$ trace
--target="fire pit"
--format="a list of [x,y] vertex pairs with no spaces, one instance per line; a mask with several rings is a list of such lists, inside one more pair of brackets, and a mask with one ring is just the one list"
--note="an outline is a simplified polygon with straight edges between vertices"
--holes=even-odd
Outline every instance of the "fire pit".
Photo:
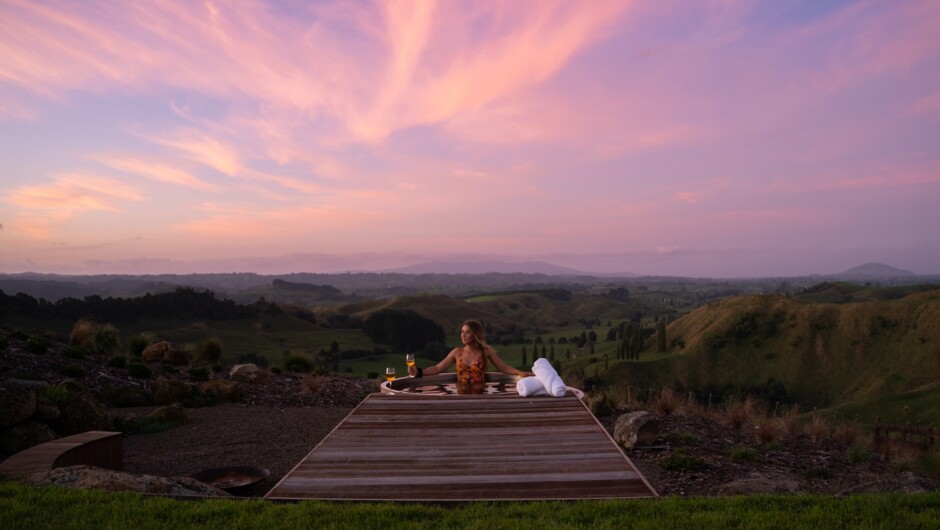
[[270,474],[269,470],[263,467],[251,466],[231,466],[201,471],[190,476],[195,479],[220,489],[227,490],[239,488],[251,485],[259,482],[267,478]]

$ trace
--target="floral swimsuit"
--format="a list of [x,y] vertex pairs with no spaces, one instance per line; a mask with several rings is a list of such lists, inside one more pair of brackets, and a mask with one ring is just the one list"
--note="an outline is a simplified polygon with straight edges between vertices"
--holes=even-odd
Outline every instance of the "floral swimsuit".
[[475,361],[469,365],[463,363],[462,352],[457,359],[456,368],[458,385],[483,385],[485,380],[485,354],[483,354]]

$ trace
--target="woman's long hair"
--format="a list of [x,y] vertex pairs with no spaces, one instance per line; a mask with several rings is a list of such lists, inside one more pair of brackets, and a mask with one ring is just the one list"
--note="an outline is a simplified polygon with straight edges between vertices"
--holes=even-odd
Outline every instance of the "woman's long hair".
[[483,360],[483,370],[486,371],[487,363],[487,356],[486,354],[488,345],[487,345],[485,337],[485,331],[483,325],[479,322],[475,320],[468,320],[463,323],[461,327],[466,326],[468,327],[473,337],[473,344],[470,346],[480,350]]

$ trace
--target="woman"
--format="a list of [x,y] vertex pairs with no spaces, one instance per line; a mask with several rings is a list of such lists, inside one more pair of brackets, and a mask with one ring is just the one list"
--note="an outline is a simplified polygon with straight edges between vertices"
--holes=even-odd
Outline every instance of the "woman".
[[456,363],[457,381],[458,390],[465,388],[482,389],[485,384],[484,376],[486,372],[487,361],[492,362],[501,373],[523,376],[532,376],[531,372],[522,371],[508,365],[500,359],[495,350],[485,342],[485,334],[483,326],[477,321],[469,320],[463,323],[460,336],[463,346],[454,348],[441,362],[434,366],[424,369],[413,366],[409,367],[408,371],[411,376],[434,375],[442,373]]

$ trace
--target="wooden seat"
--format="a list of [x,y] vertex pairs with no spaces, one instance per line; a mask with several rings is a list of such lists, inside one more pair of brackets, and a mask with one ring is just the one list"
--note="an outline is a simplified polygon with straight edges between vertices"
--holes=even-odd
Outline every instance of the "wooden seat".
[[116,470],[123,470],[123,433],[107,431],[88,431],[83,433],[64,437],[37,445],[16,453],[0,463],[0,473],[15,476],[27,476],[40,472],[45,472],[55,468],[76,465],[87,465]]

